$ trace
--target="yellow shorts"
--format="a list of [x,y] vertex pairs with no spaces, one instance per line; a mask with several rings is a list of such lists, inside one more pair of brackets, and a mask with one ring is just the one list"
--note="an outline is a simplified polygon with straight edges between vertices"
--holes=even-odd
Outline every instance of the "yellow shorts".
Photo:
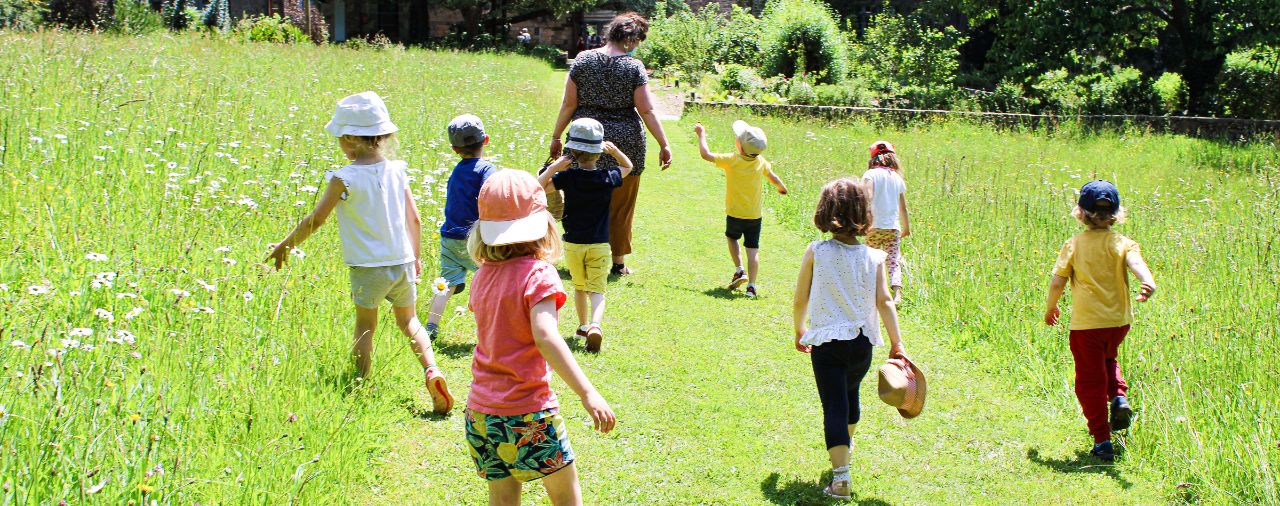
[[589,292],[604,293],[611,264],[611,251],[609,243],[579,244],[565,242],[564,247],[564,259],[570,272],[573,285],[576,290]]

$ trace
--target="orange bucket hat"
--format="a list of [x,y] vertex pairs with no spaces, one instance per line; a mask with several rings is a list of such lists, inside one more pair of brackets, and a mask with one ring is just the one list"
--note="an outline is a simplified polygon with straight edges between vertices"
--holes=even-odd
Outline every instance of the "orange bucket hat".
[[903,417],[909,419],[914,418],[922,412],[924,408],[927,390],[927,385],[924,374],[915,364],[905,357],[888,359],[878,370],[878,395],[883,402],[897,409]]

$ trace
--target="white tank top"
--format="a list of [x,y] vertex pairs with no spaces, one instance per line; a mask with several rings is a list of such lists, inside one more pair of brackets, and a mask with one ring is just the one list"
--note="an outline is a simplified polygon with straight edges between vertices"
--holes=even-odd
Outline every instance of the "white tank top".
[[802,344],[817,346],[831,341],[856,339],[860,333],[868,338],[872,345],[881,345],[878,316],[876,308],[876,288],[877,275],[886,258],[886,252],[860,244],[848,245],[834,239],[823,241],[815,241],[811,245],[814,255],[813,277],[810,291],[809,330],[801,339]]
[[398,265],[413,262],[415,258],[406,227],[406,199],[408,184],[404,161],[386,161],[368,165],[348,165],[336,171],[326,171],[325,183],[336,177],[344,183],[346,191],[334,211],[337,217],[345,262],[348,266],[369,267]]

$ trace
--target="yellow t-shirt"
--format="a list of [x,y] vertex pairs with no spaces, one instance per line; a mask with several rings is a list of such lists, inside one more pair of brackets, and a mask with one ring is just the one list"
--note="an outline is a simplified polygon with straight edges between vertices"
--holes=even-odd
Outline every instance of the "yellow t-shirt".
[[735,153],[713,154],[714,164],[725,171],[726,179],[726,215],[741,219],[758,219],[762,217],[762,181],[764,173],[771,167],[761,154],[754,159]]
[[1072,313],[1069,330],[1080,330],[1117,327],[1131,324],[1132,315],[1127,270],[1126,256],[1130,253],[1140,254],[1140,247],[1138,243],[1111,230],[1089,230],[1076,235],[1065,242],[1054,267],[1054,274],[1070,279],[1072,294]]

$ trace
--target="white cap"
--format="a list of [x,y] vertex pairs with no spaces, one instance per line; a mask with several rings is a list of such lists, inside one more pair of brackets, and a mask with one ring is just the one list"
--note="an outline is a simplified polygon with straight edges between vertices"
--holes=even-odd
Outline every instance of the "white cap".
[[332,118],[324,128],[335,136],[340,137],[344,135],[367,136],[378,136],[398,132],[398,127],[390,121],[389,113],[381,97],[376,92],[368,91],[346,97],[339,101]]
[[601,153],[603,149],[604,131],[602,124],[591,118],[580,118],[569,124],[566,148],[589,153]]
[[732,127],[736,137],[742,148],[743,153],[747,155],[757,155],[763,152],[767,146],[767,138],[762,129],[752,126],[741,120],[733,122]]

